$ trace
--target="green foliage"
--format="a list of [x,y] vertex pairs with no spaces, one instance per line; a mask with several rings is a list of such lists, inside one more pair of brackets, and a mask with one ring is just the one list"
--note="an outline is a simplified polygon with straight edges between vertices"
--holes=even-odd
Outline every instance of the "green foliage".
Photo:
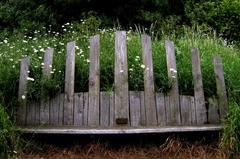
[[1,104],[0,107],[0,158],[2,159],[12,157],[18,152],[20,144],[20,137],[19,132],[11,121],[3,106]]
[[238,104],[232,101],[231,103],[230,101],[228,117],[224,122],[224,127],[223,134],[220,145],[224,152],[229,155],[229,158],[231,155],[232,158],[240,153],[240,114],[240,108]]
[[209,25],[215,29],[222,37],[227,39],[230,41],[240,41],[239,31],[240,25],[239,23],[240,19],[240,1],[238,0],[211,0],[207,1],[204,1],[196,3],[197,2],[187,1],[185,7],[185,12],[186,16],[190,19],[190,22],[194,23],[205,24]]

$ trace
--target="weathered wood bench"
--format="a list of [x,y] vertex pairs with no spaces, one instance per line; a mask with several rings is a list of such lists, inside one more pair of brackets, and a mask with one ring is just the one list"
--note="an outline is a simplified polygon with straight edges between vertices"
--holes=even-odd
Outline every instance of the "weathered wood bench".
[[[214,66],[217,88],[217,92],[218,98],[210,98],[206,99],[204,95],[199,53],[198,49],[191,49],[192,61],[192,67],[194,86],[194,96],[179,95],[177,72],[174,44],[170,41],[165,41],[166,51],[168,76],[172,83],[172,89],[166,94],[155,92],[154,85],[152,56],[151,45],[151,38],[146,35],[142,35],[141,39],[143,52],[144,74],[144,91],[129,91],[128,84],[128,71],[126,41],[126,34],[123,30],[115,33],[115,58],[114,83],[115,85],[114,92],[100,92],[100,44],[99,35],[91,37],[90,42],[89,86],[89,92],[80,92],[74,93],[75,54],[75,42],[71,42],[67,44],[67,53],[65,75],[65,90],[63,94],[58,94],[53,98],[42,98],[40,102],[28,101],[26,97],[28,72],[29,68],[29,57],[22,59],[21,66],[19,86],[19,99],[20,105],[17,111],[17,123],[22,128],[25,133],[53,133],[76,134],[113,134],[152,133],[175,132],[198,131],[217,131],[221,129],[220,123],[220,119],[226,117],[227,111],[227,98],[221,61],[220,57],[214,57]],[[44,61],[43,75],[51,79],[51,68],[53,57],[53,49],[46,49]]]

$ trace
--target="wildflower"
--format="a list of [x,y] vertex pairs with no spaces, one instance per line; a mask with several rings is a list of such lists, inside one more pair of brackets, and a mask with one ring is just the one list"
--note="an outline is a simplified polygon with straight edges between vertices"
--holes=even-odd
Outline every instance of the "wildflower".
[[120,70],[120,73],[123,73],[124,71],[125,70]]
[[40,50],[41,52],[45,52],[45,51],[42,47]]
[[52,68],[52,65],[49,65],[50,68]]
[[34,81],[34,78],[28,77],[27,76],[27,80],[30,81]]
[[174,68],[170,68],[170,72],[177,73],[177,72]]
[[85,61],[88,63],[90,63],[90,60],[88,59]]
[[84,53],[83,52],[82,48],[81,50],[80,48],[80,54]]
[[8,41],[6,39],[2,42],[7,43],[8,43]]
[[133,68],[129,68],[129,71],[133,71]]
[[11,58],[8,60],[13,61],[13,59]]
[[61,70],[57,71],[60,73],[61,73]]
[[140,67],[144,69],[145,68],[145,64],[144,66],[142,63]]
[[23,95],[20,97],[24,100],[26,98],[25,95]]
[[67,31],[65,28],[62,30],[66,32]]
[[55,72],[53,71],[49,72],[52,74]]
[[78,50],[79,48],[76,44],[75,48]]
[[42,57],[40,56],[37,58],[42,59]]
[[27,41],[25,40],[23,40],[23,43],[27,43]]
[[44,66],[44,63],[41,63],[42,66]]

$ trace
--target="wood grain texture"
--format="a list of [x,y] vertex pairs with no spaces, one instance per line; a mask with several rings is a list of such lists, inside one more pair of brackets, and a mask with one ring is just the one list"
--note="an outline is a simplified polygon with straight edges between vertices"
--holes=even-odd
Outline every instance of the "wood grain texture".
[[153,72],[152,53],[151,43],[151,39],[150,37],[146,35],[142,35],[141,39],[143,54],[143,62],[145,67],[144,68],[144,100],[146,112],[146,124],[149,125],[154,126],[152,125],[157,125],[156,103],[155,98],[154,81]]
[[50,109],[50,125],[57,126],[58,126],[59,111],[60,99],[60,95],[56,95],[55,97],[50,100],[50,107],[49,105]]
[[168,73],[168,77],[172,84],[172,86],[169,92],[170,101],[169,105],[170,109],[169,115],[170,119],[169,124],[174,125],[180,125],[181,123],[180,109],[179,98],[178,78],[177,71],[176,61],[174,45],[172,41],[166,41],[165,44],[166,49],[167,67]]
[[104,127],[105,127],[109,126],[110,120],[110,94],[107,92],[101,92],[100,95],[100,125]]
[[100,37],[101,36],[97,35],[90,38],[90,57],[89,76],[89,100],[88,119],[88,125],[91,126],[98,126],[100,121],[99,116],[100,115],[99,110],[100,110],[99,103],[100,99],[99,95],[100,91],[100,62],[99,58],[100,52]]
[[201,68],[199,52],[198,49],[195,48],[191,50],[192,58],[192,71],[194,83],[194,93],[196,109],[196,116],[197,124],[200,125],[201,125],[207,122],[207,110],[206,110],[204,94],[202,78]]
[[166,124],[166,114],[165,101],[164,94],[160,93],[156,93],[156,99],[157,113],[158,125],[163,126],[167,125]]
[[181,112],[181,117],[182,125],[187,126],[187,125],[191,125],[192,121],[191,120],[191,99],[187,96],[180,96],[180,100]]
[[89,96],[88,92],[84,92],[83,97],[83,124],[84,126],[88,126],[88,114],[89,100]]
[[128,68],[127,57],[126,38],[126,32],[124,31],[119,31],[115,33],[115,74],[114,78],[115,90],[115,118],[117,123],[118,119],[120,121],[126,121],[121,124],[125,124],[129,125],[129,104],[128,85]]
[[216,56],[215,58],[214,56],[214,69],[216,81],[217,89],[217,93],[219,102],[219,106],[220,116],[221,118],[225,118],[227,116],[228,108],[228,104],[226,88],[225,84],[224,73],[222,65],[222,61],[221,58]]
[[219,119],[219,109],[218,100],[215,98],[208,98],[208,123],[213,124],[218,124],[220,122]]
[[82,126],[83,124],[83,105],[84,97],[84,93],[75,93],[74,96],[74,126]]
[[130,124],[133,128],[134,127],[140,126],[141,122],[141,113],[140,109],[141,105],[140,100],[141,102],[140,97],[140,93],[135,91],[130,91],[129,93],[130,101],[129,99],[130,103]]
[[69,42],[67,45],[67,55],[66,60],[65,77],[65,90],[64,107],[64,125],[72,125],[73,123],[73,109],[74,103],[73,99],[74,91],[74,86],[75,68],[75,42],[73,41],[74,42]]
[[18,96],[19,106],[17,112],[17,124],[20,125],[25,125],[26,123],[27,100],[27,80],[29,68],[29,59],[28,57],[21,59],[20,70],[20,76],[19,83]]
[[109,92],[109,97],[110,95],[109,100],[109,106],[110,108],[109,109],[110,113],[109,111],[110,115],[109,113],[110,121],[109,122],[110,126],[115,126],[116,125],[115,120],[115,105],[114,101],[115,103],[114,95],[115,97],[114,92]]

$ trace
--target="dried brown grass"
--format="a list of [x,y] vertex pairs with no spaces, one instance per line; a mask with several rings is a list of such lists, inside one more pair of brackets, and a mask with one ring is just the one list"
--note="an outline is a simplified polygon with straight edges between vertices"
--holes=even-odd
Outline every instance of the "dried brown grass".
[[98,159],[148,159],[184,159],[188,158],[191,159],[227,159],[228,157],[218,148],[217,143],[215,143],[208,145],[201,143],[195,143],[191,144],[186,142],[183,142],[177,139],[173,138],[168,138],[164,144],[158,145],[154,145],[146,147],[136,146],[123,145],[119,148],[110,147],[100,143],[83,145],[76,145],[68,147],[59,147],[51,145],[45,145],[43,151],[36,151],[29,149],[22,153],[17,157],[20,159],[93,159],[91,158]]

